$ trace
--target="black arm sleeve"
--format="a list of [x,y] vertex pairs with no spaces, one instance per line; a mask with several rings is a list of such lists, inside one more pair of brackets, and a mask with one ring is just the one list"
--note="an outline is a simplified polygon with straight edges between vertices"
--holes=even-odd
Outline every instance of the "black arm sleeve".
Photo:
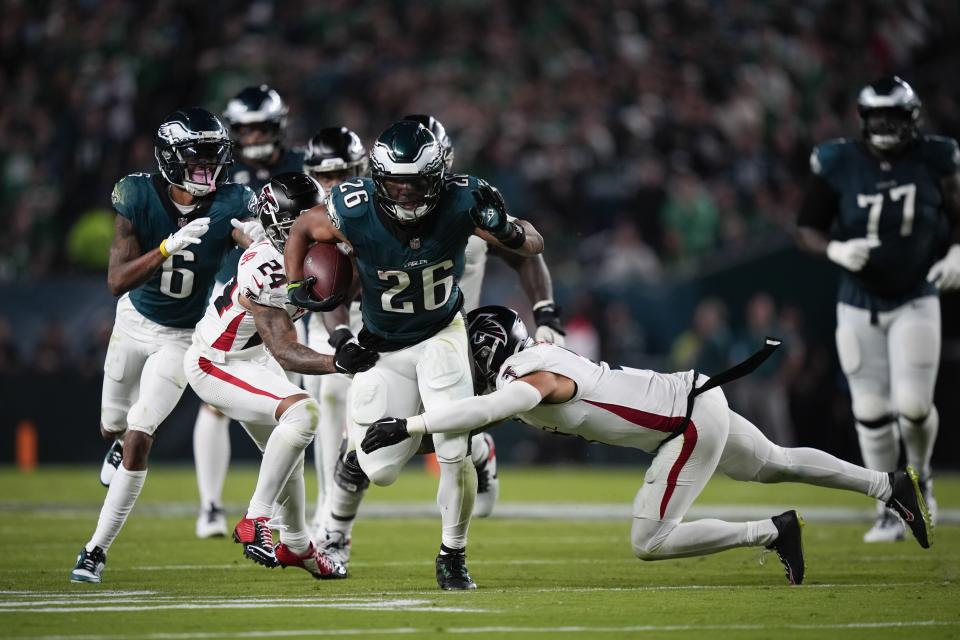
[[839,195],[825,179],[817,175],[812,175],[809,180],[797,221],[798,226],[809,227],[828,233],[833,222],[839,212]]

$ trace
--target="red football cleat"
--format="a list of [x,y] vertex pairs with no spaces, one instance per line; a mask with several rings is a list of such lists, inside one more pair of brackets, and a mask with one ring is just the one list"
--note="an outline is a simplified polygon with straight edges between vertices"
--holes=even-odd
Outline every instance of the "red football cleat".
[[298,567],[306,570],[317,579],[341,579],[347,577],[347,571],[343,565],[332,560],[322,553],[311,543],[306,553],[298,555],[281,542],[276,548],[276,558],[281,567]]

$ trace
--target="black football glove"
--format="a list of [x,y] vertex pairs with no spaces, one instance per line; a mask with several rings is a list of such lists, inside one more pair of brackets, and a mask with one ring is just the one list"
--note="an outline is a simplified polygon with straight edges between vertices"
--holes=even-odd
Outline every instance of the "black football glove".
[[316,282],[316,278],[312,276],[300,281],[292,281],[287,283],[287,293],[290,303],[301,308],[316,312],[331,311],[337,307],[345,301],[345,294],[340,294],[334,295],[322,300],[315,299],[311,293],[311,287]]
[[485,182],[481,181],[478,189],[471,192],[477,204],[469,210],[475,226],[488,232],[507,247],[516,249],[525,243],[525,232],[521,226],[509,220],[505,201],[498,190]]
[[334,365],[338,372],[350,375],[368,370],[375,364],[379,357],[378,352],[364,348],[355,342],[347,342],[334,354]]
[[349,328],[342,326],[334,330],[328,337],[328,344],[334,348],[335,352],[339,352],[342,347],[355,337]]
[[535,340],[539,342],[546,342],[563,346],[565,332],[560,321],[560,316],[561,310],[559,306],[551,302],[550,303],[542,304],[534,308],[533,313],[537,328],[535,334]]
[[399,443],[409,437],[406,425],[406,419],[388,417],[378,420],[367,428],[366,432],[361,445],[363,452],[369,454],[381,448]]

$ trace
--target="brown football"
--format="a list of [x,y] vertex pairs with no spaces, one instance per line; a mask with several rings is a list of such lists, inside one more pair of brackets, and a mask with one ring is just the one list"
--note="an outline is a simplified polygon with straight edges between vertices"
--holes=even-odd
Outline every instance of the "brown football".
[[352,281],[353,271],[351,259],[334,244],[318,243],[309,249],[305,258],[303,268],[305,278],[316,277],[316,282],[312,285],[311,292],[313,297],[318,300],[324,300],[332,296],[340,294],[346,295]]

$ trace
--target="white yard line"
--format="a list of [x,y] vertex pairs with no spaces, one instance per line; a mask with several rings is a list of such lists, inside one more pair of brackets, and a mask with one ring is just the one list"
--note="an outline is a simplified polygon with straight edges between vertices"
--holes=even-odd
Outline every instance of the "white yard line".
[[554,627],[536,626],[496,626],[451,628],[425,627],[356,628],[332,629],[272,629],[224,632],[151,633],[140,635],[94,635],[90,634],[43,636],[31,636],[31,640],[118,640],[123,639],[146,640],[214,640],[222,638],[256,638],[354,636],[362,635],[387,636],[440,633],[466,635],[501,633],[534,634],[633,633],[694,632],[756,630],[765,631],[821,630],[896,629],[943,627],[960,627],[959,621],[918,620],[866,622],[815,624],[741,624],[719,625],[640,625],[618,626],[558,626]]
[[[620,520],[629,521],[632,515],[630,503],[537,503],[503,502],[498,504],[492,518],[497,519],[540,520]],[[748,504],[736,505],[714,504],[710,505],[694,505],[687,514],[686,519],[715,518],[731,520],[751,520],[769,517],[795,505],[780,504],[762,505]],[[27,503],[12,501],[0,501],[0,513],[21,513],[59,517],[85,517],[100,510],[101,504]],[[872,522],[877,515],[871,502],[865,498],[863,507],[845,507],[803,506],[797,507],[808,522]],[[439,512],[435,502],[423,503],[366,503],[361,506],[360,516],[364,518],[436,518]],[[196,506],[193,502],[138,503],[136,513],[156,517],[196,517]],[[938,524],[960,524],[960,509],[941,508],[938,513]],[[241,513],[246,505],[227,504],[226,509],[232,513]]]
[[[166,595],[156,592],[124,592],[54,593],[21,591],[1,593],[8,597],[0,600],[0,612],[29,611],[67,611],[76,612],[110,610],[134,610],[156,608],[249,608],[257,606],[274,607],[288,606],[323,607],[377,608],[381,605],[391,607],[424,606],[434,602],[444,602],[445,595],[433,590],[428,591],[380,592],[367,596],[345,595],[316,598],[302,597],[224,596]],[[500,589],[484,588],[480,594],[567,593],[617,593],[628,592],[766,590],[780,588],[794,590],[798,587],[779,585],[660,585],[621,587],[557,587]],[[919,581],[915,582],[843,583],[806,584],[800,589],[853,589],[874,588],[897,589],[904,587],[941,586],[947,583],[936,581]],[[117,603],[117,594],[128,594],[124,603]],[[84,603],[76,603],[77,596],[88,598]],[[149,597],[131,598],[130,594]],[[61,605],[70,605],[67,610]]]

